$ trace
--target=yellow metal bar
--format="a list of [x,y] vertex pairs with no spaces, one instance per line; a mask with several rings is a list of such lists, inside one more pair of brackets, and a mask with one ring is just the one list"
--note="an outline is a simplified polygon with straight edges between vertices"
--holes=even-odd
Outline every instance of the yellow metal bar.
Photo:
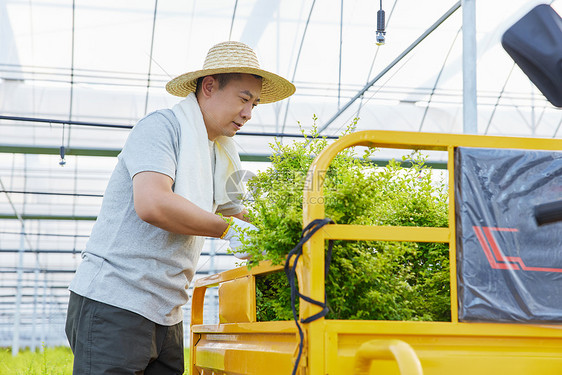
[[[315,300],[325,302],[324,285],[325,276],[324,273],[324,239],[323,235],[319,230],[303,247],[302,268],[298,267],[300,276],[299,289],[303,294],[312,298]],[[323,338],[324,328],[324,318],[305,324],[304,334],[305,336],[305,349],[301,361],[301,366],[306,365],[307,372],[302,371],[301,374],[323,374],[325,351],[325,343]],[[305,303],[301,298],[300,305],[300,315],[302,318],[311,316],[321,311],[322,307],[309,303]]]
[[354,374],[361,375],[369,375],[372,361],[380,359],[385,360],[395,360],[398,364],[401,375],[422,375],[423,373],[420,361],[412,347],[405,342],[400,340],[383,340],[375,339],[362,344],[357,351],[355,358],[355,369]]
[[356,335],[426,336],[431,337],[458,337],[459,339],[471,337],[478,338],[488,338],[495,337],[507,339],[512,338],[531,338],[536,337],[545,339],[562,339],[562,326],[545,324],[479,323],[474,322],[466,323],[437,322],[431,321],[424,322],[410,321],[377,321],[345,320],[325,320],[326,333],[338,333]]
[[480,135],[454,134],[438,133],[427,133],[392,131],[382,131],[368,130],[356,132],[341,138],[332,144],[342,141],[340,144],[344,146],[334,154],[348,147],[347,144],[371,147],[422,150],[434,150],[447,151],[448,147],[467,147],[525,149],[550,150],[560,151],[560,139],[543,138],[511,137]]
[[372,241],[394,241],[417,242],[441,242],[445,243],[450,241],[450,233],[449,228],[415,227],[387,226],[351,225],[334,224],[324,226],[321,230],[325,239],[351,240]]
[[205,287],[218,286],[218,284],[223,282],[252,275],[265,274],[283,270],[283,265],[272,265],[270,261],[265,261],[250,269],[246,267],[240,267],[202,278],[199,279],[194,282],[194,289],[201,287]]
[[298,332],[293,320],[289,321],[280,321],[258,322],[231,323],[215,325],[217,324],[200,324],[192,326],[192,330],[196,333],[201,334],[209,333],[226,334],[246,333],[252,331],[252,332],[269,333],[290,333],[295,334]]
[[[203,320],[203,310],[204,298],[207,287],[201,287],[197,288],[194,288],[191,303],[192,303],[191,314],[190,328],[197,324],[202,324]],[[195,374],[196,369],[194,364],[196,360],[194,345],[190,345],[190,351],[189,353],[191,370],[190,373]],[[195,343],[199,338],[197,333],[190,329],[190,343]]]
[[448,179],[449,183],[448,188],[449,204],[448,219],[450,232],[452,235],[449,244],[449,257],[450,279],[450,295],[451,317],[451,321],[454,323],[458,322],[458,304],[457,281],[456,243],[456,224],[455,201],[456,197],[455,190],[455,166],[454,157],[455,147],[449,146],[447,151],[448,153],[448,162],[447,166],[449,175]]
[[[335,333],[366,335],[398,335],[435,336],[484,337],[525,338],[540,337],[544,339],[562,339],[562,325],[500,323],[460,323],[426,321],[422,322],[416,321],[382,321],[348,320],[325,320],[324,327],[325,335],[331,335]],[[269,333],[291,333],[296,334],[297,330],[293,321],[272,321],[266,322],[217,324],[199,324],[193,326],[193,331],[198,334],[213,333],[230,335],[231,334],[252,332]]]

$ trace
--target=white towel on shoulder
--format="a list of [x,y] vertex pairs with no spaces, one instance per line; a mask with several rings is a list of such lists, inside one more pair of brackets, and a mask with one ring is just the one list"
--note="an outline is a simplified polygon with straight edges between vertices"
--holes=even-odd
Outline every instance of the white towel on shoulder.
[[216,158],[215,171],[213,176],[211,160],[209,149],[208,135],[200,108],[194,93],[190,93],[187,97],[174,106],[172,110],[179,122],[181,131],[179,147],[179,157],[176,175],[174,191],[197,205],[201,208],[214,213],[218,205],[224,204],[231,201],[226,190],[227,179],[235,172],[241,170],[241,162],[234,142],[230,137],[220,136],[215,141]]

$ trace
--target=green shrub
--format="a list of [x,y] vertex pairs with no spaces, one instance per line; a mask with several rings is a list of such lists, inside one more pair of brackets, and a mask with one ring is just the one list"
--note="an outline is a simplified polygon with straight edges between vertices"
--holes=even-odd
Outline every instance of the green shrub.
[[[335,241],[331,266],[326,282],[326,289],[330,311],[328,319],[450,320],[448,245],[432,243],[408,243]],[[430,169],[424,166],[424,157],[416,152],[401,161],[390,161],[385,167],[376,167],[371,161],[375,149],[365,150],[360,158],[352,147],[339,154],[328,169],[324,183],[325,208],[326,216],[341,224],[443,227],[448,224],[448,212],[446,183],[433,178]],[[313,160],[328,144],[327,140],[318,136],[315,129],[302,141],[284,145],[278,141],[272,145],[271,166],[248,182],[252,197],[246,202],[253,223],[259,228],[258,232],[248,233],[243,240],[245,244],[244,250],[252,254],[251,267],[261,260],[270,260],[275,264],[282,264],[288,252],[298,243],[302,227],[302,199],[304,183],[308,169]],[[257,278],[257,290],[258,320],[291,320],[290,291],[284,274],[280,273]],[[352,132],[355,122],[346,132]]]

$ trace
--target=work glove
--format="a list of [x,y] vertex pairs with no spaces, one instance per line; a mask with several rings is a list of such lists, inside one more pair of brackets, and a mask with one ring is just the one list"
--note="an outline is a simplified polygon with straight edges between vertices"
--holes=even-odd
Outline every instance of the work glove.
[[250,223],[240,219],[233,217],[230,218],[232,221],[226,233],[221,239],[229,241],[229,246],[234,256],[240,259],[247,259],[251,257],[251,255],[245,252],[241,252],[237,251],[242,245],[240,238],[241,229],[247,230],[246,228],[253,231],[258,231],[257,227]]

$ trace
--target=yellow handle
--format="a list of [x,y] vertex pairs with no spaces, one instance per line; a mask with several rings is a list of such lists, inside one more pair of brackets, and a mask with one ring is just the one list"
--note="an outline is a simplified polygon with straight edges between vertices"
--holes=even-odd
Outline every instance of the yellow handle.
[[423,375],[421,364],[415,352],[411,346],[405,342],[400,340],[371,340],[361,345],[355,356],[355,369],[354,374],[361,375],[368,375],[372,361],[378,359],[394,359],[398,364],[401,375]]

